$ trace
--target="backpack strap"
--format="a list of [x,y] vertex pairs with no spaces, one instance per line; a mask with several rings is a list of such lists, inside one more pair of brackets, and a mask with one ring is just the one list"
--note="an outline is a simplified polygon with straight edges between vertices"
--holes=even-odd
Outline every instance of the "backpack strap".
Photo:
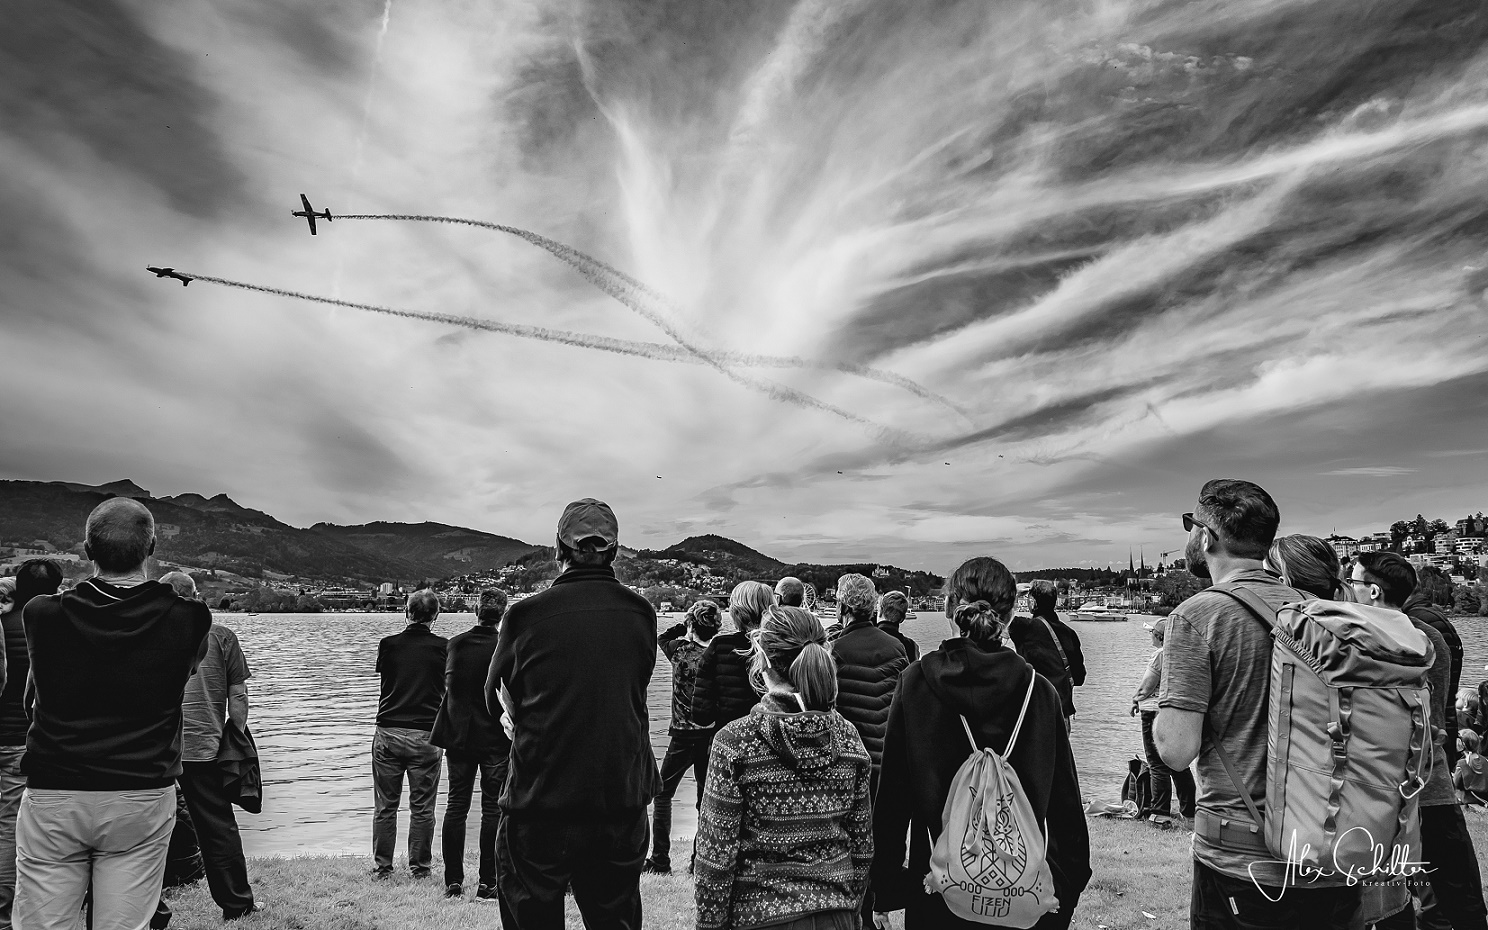
[[[1037,678],[1037,674],[1033,672],[1015,725],[1002,756],[1008,756],[1015,746],[1017,738],[1020,732]],[[982,749],[978,745],[966,718],[958,715],[974,752]]]
[[1066,671],[1070,671],[1070,666],[1069,661],[1056,632],[1045,616],[1037,618],[1041,621],[1053,640],[1061,659],[1062,664]]
[[[1264,627],[1268,634],[1273,632],[1274,611],[1266,601],[1244,585],[1216,585],[1208,589],[1228,596],[1241,604]],[[1264,819],[1257,805],[1246,788],[1234,764],[1216,734],[1209,730],[1209,736],[1220,761],[1258,828],[1264,827]]]

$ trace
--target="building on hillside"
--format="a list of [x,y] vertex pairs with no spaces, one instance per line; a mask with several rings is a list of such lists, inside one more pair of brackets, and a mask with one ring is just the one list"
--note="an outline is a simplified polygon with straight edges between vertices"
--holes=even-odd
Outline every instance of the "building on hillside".
[[1432,553],[1438,555],[1449,555],[1455,552],[1456,547],[1457,535],[1455,531],[1448,531],[1450,532],[1437,534],[1432,540]]
[[1483,555],[1488,549],[1488,540],[1481,536],[1465,536],[1457,538],[1455,545],[1455,553],[1460,556],[1473,557]]
[[1451,570],[1454,565],[1454,558],[1449,555],[1414,553],[1408,556],[1411,565],[1418,570],[1428,566],[1438,568],[1445,572]]
[[1488,536],[1488,521],[1481,512],[1473,516],[1470,516],[1457,521],[1455,528],[1458,537],[1483,537]]
[[173,524],[163,523],[156,523],[156,530],[157,537],[167,539],[172,538],[180,534],[181,530],[179,526]]
[[1340,560],[1352,557],[1360,551],[1358,542],[1355,538],[1336,535],[1328,536],[1325,541],[1331,545]]

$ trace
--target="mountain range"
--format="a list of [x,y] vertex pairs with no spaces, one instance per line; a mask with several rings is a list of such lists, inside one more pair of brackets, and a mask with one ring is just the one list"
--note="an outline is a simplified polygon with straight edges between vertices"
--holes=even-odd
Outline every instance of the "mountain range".
[[[191,567],[221,570],[252,578],[294,577],[332,582],[411,581],[490,572],[518,561],[540,562],[550,557],[551,549],[483,531],[428,522],[414,524],[378,522],[352,526],[318,523],[307,529],[290,526],[261,511],[245,508],[223,493],[208,497],[193,492],[158,498],[128,479],[95,486],[74,483],[4,480],[0,482],[0,546],[54,549],[82,554],[85,519],[94,507],[111,496],[135,497],[151,509],[157,524],[157,558]],[[691,537],[663,550],[622,550],[625,578],[635,584],[679,584],[705,576],[730,584],[745,579],[773,579],[791,573],[825,590],[845,571],[877,576],[883,587],[923,593],[940,585],[939,576],[873,564],[845,565],[787,564],[721,535]]]

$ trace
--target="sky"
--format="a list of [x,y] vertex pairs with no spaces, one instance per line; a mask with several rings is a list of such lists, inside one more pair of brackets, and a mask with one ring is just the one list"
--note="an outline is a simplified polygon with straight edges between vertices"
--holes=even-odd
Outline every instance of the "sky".
[[[787,561],[877,561],[946,573],[967,557],[991,554],[1015,568],[1105,564],[1182,549],[1181,514],[1208,477],[1247,477],[1273,493],[1287,532],[1362,534],[1419,513],[1451,520],[1488,508],[1488,13],[1466,0],[1009,1],[631,0],[417,4],[398,0],[209,0],[199,3],[20,0],[0,39],[0,478],[101,483],[129,477],[156,495],[221,493],[294,525],[434,520],[546,544],[565,502],[592,495],[613,504],[626,545],[654,548],[715,532]],[[335,218],[312,238],[296,210],[300,193],[336,214],[440,215],[509,228]],[[439,318],[419,319],[144,273],[145,265]]]

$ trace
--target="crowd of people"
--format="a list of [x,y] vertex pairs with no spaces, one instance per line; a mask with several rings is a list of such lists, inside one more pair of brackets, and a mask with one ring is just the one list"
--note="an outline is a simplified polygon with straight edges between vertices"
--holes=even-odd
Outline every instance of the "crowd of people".
[[[447,805],[441,836],[444,896],[494,902],[510,930],[557,930],[570,893],[588,927],[641,928],[640,875],[673,872],[672,803],[689,772],[697,785],[698,831],[684,866],[693,879],[699,928],[862,930],[901,910],[907,930],[1003,924],[1007,903],[967,905],[946,873],[986,844],[985,874],[1007,877],[1006,894],[1039,893],[1038,928],[1069,927],[1091,875],[1090,843],[1072,747],[1076,694],[1087,673],[1079,636],[1057,616],[1054,584],[1033,583],[1030,618],[1013,615],[1019,587],[1006,565],[991,556],[968,559],[946,581],[946,640],[926,652],[901,632],[909,599],[854,573],[837,579],[838,622],[826,626],[804,603],[799,579],[737,584],[725,605],[702,599],[660,633],[654,608],[615,576],[620,526],[610,506],[589,498],[565,507],[555,534],[560,574],[548,590],[511,603],[499,589],[481,592],[475,626],[447,640],[432,631],[442,605],[431,590],[408,596],[406,629],[380,641],[374,667],[381,684],[372,748],[374,877],[393,875],[403,783],[409,785],[408,869],[416,879],[432,876],[436,798],[447,767]],[[1412,566],[1395,553],[1367,553],[1346,565],[1318,538],[1276,535],[1281,516],[1269,493],[1250,482],[1222,478],[1203,485],[1195,510],[1182,514],[1189,570],[1213,583],[1150,628],[1155,652],[1132,699],[1154,785],[1148,814],[1193,827],[1192,927],[1446,927],[1487,929],[1480,873],[1458,794],[1488,789],[1488,766],[1479,752],[1488,695],[1459,690],[1463,647],[1449,619],[1416,595]],[[0,928],[71,928],[88,898],[94,927],[138,929],[170,920],[161,898],[173,838],[190,821],[213,898],[229,921],[257,910],[231,806],[253,793],[245,659],[233,633],[213,621],[187,576],[144,577],[155,534],[147,508],[115,498],[96,508],[84,528],[96,575],[60,596],[61,571],[42,559],[26,564],[3,596],[4,661],[0,663]],[[1421,773],[1401,810],[1398,836],[1420,837],[1411,869],[1366,880],[1318,869],[1303,876],[1263,840],[1272,751],[1278,618],[1344,604],[1363,605],[1348,615],[1390,641],[1406,704],[1421,682],[1410,732],[1356,733],[1383,754],[1399,749]],[[1000,790],[1017,801],[964,824],[952,810],[976,759],[999,766]],[[672,669],[667,745],[659,764],[651,748],[647,696],[659,650]],[[1306,722],[1343,746],[1367,703],[1347,687],[1342,717]],[[474,890],[464,874],[467,823],[478,779],[482,796]],[[1019,836],[1011,818],[1026,807],[1040,837]],[[1318,810],[1331,831],[1352,814]],[[1421,759],[1405,745],[1425,731]]]

